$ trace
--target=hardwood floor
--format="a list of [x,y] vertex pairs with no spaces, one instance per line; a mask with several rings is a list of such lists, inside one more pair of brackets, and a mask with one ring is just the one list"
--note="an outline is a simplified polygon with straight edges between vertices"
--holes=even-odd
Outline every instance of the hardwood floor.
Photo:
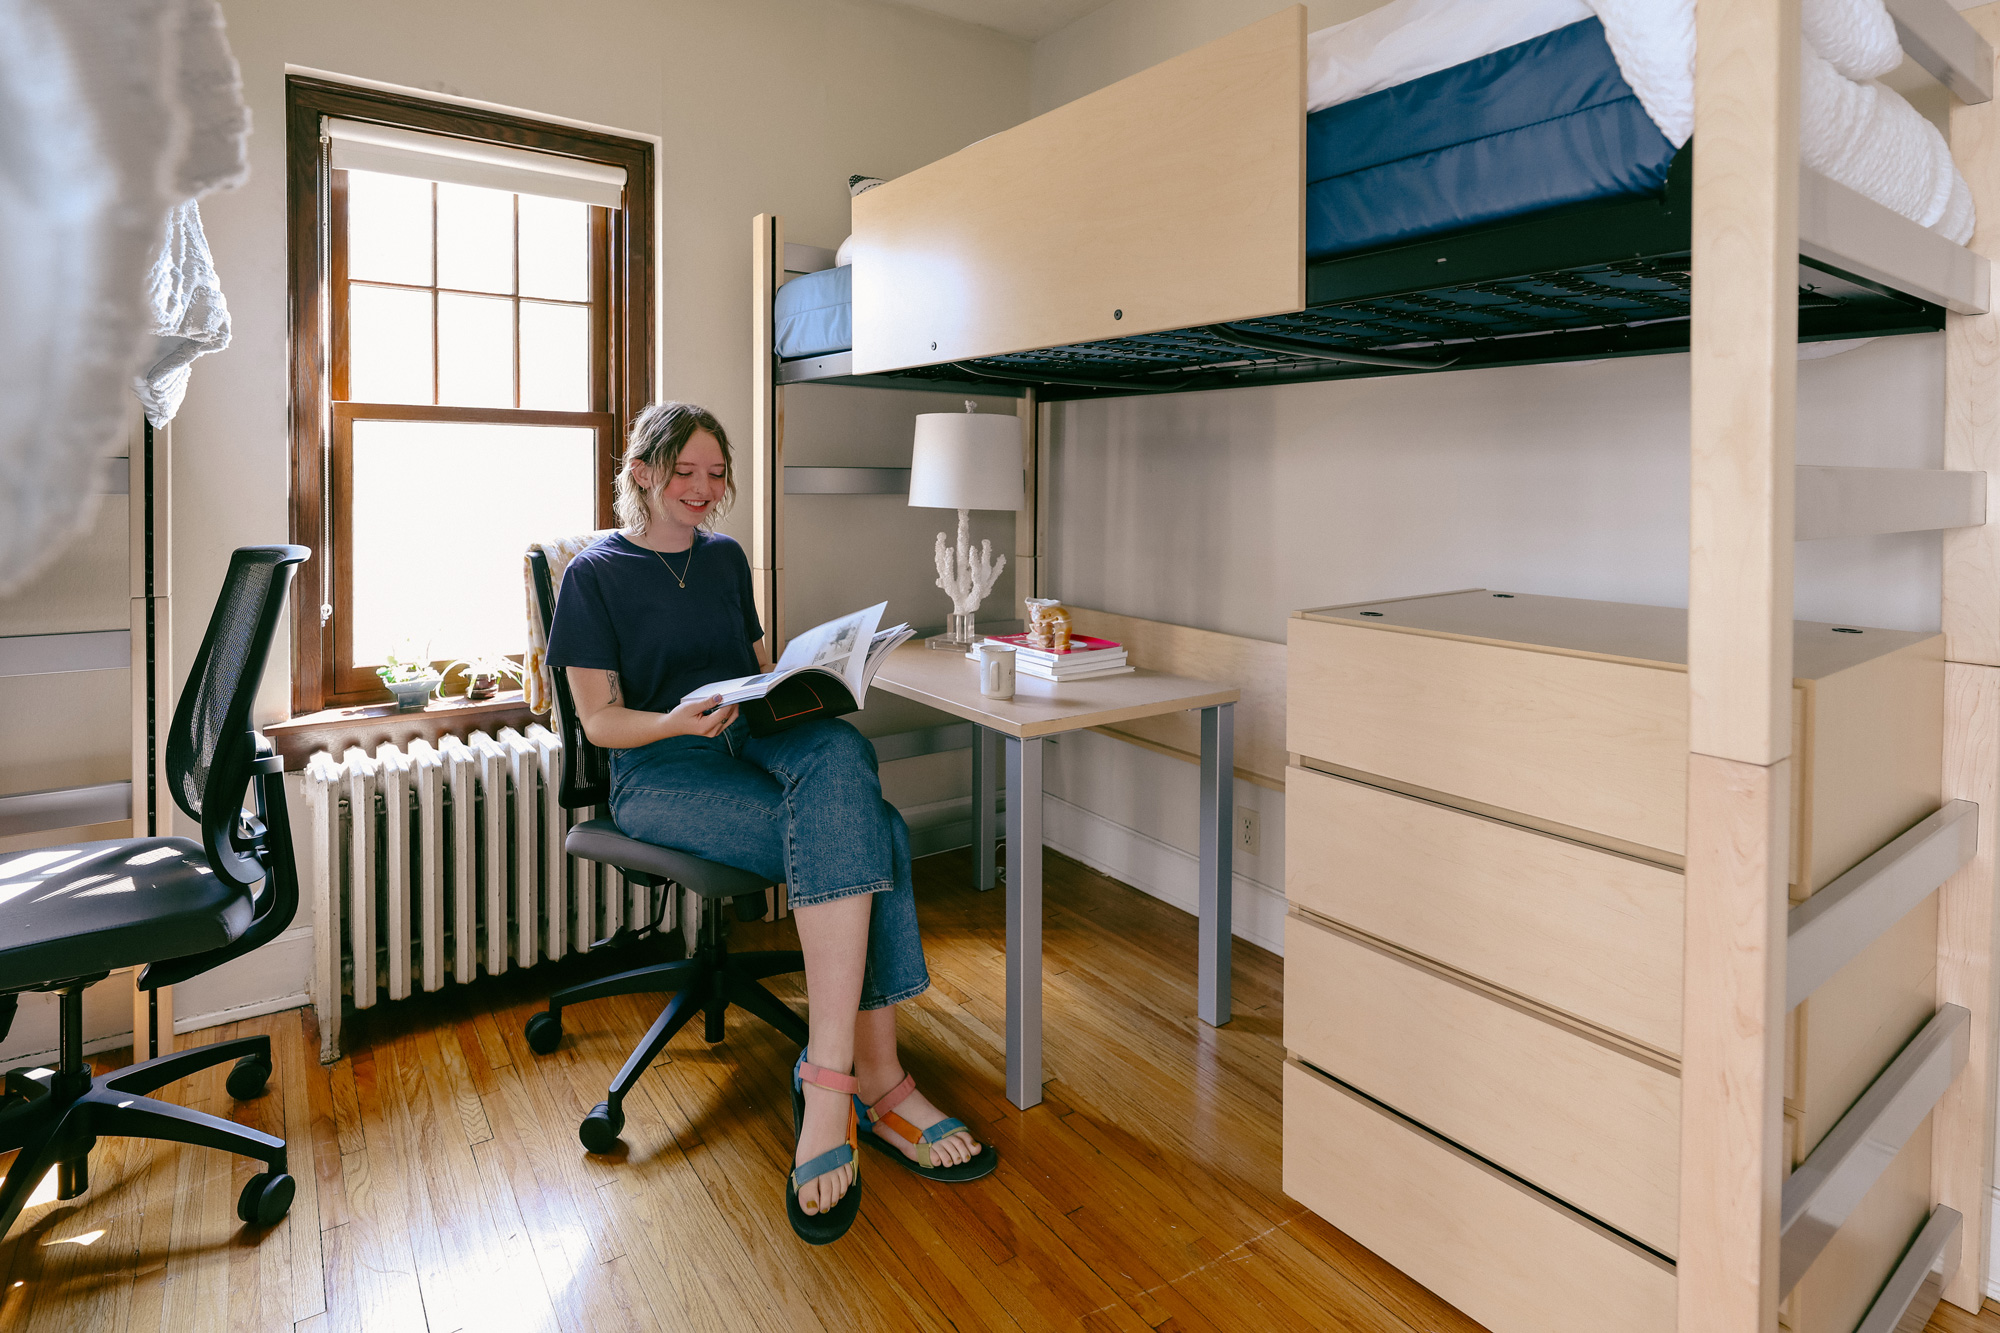
[[[1234,1022],[1216,1031],[1193,1019],[1194,920],[1052,853],[1047,862],[1046,1102],[1023,1114],[1002,1095],[1003,895],[972,893],[964,852],[918,863],[919,899],[934,987],[903,1010],[906,1062],[933,1097],[1002,1151],[1000,1171],[969,1187],[936,1187],[865,1153],[862,1216],[842,1243],[815,1250],[792,1237],[779,1198],[792,1147],[786,1077],[793,1050],[769,1028],[734,1011],[721,1045],[684,1030],[629,1098],[622,1154],[596,1158],[581,1151],[574,1129],[659,1008],[654,996],[595,1002],[566,1011],[563,1046],[545,1058],[528,1051],[520,1027],[552,985],[607,969],[603,955],[451,989],[356,1016],[343,1060],[322,1068],[309,1010],[275,1015],[190,1039],[270,1031],[278,1068],[264,1097],[237,1105],[222,1090],[223,1068],[179,1085],[179,1099],[287,1137],[299,1194],[286,1220],[262,1235],[240,1226],[233,1205],[252,1164],[211,1151],[102,1139],[83,1198],[31,1208],[0,1251],[0,1330],[268,1330],[454,1333],[522,1329],[812,1329],[1357,1330],[1361,1333],[1478,1333],[1475,1324],[1285,1197],[1279,1186],[1280,959],[1237,942]],[[1940,1333],[2000,1333],[2000,1311],[1974,1317],[1946,1309],[1931,1326]],[[791,927],[737,926],[732,948],[777,947]],[[797,978],[773,987],[802,1004]]]

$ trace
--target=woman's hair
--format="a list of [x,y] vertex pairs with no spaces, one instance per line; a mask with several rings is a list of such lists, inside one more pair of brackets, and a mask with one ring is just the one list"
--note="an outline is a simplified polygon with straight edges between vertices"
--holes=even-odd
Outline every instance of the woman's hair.
[[636,464],[647,464],[662,479],[670,476],[688,440],[698,430],[711,434],[718,443],[725,465],[723,501],[711,510],[710,521],[727,512],[737,496],[729,438],[718,420],[710,411],[690,403],[668,401],[648,405],[633,421],[615,481],[614,510],[621,527],[642,531],[650,519],[645,492],[631,476]]

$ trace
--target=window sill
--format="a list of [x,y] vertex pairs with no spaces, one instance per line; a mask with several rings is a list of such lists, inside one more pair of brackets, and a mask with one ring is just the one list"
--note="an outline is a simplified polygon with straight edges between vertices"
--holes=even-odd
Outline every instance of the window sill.
[[337,756],[356,745],[370,752],[384,742],[401,746],[419,738],[434,744],[445,735],[464,736],[478,729],[494,733],[505,727],[520,729],[543,718],[527,709],[522,692],[516,689],[476,703],[459,700],[433,701],[423,710],[403,712],[390,703],[329,710],[303,715],[261,729],[283,758],[286,771],[301,771],[310,755],[326,749]]

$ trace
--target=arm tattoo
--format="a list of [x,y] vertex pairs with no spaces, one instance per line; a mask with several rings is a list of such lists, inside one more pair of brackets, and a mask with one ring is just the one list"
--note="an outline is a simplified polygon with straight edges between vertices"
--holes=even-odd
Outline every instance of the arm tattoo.
[[609,685],[609,706],[621,706],[619,674],[615,671],[606,671]]

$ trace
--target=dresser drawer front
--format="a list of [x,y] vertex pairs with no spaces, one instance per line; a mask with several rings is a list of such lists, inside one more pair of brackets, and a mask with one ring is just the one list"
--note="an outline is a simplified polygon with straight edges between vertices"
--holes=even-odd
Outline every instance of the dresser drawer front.
[[1288,1048],[1302,1059],[1664,1255],[1675,1252],[1678,1190],[1678,1079],[1665,1070],[1294,914],[1286,923],[1285,1037]]
[[1283,1185],[1286,1193],[1495,1333],[1671,1333],[1675,1325],[1675,1280],[1670,1266],[1609,1235],[1485,1165],[1314,1072],[1289,1063],[1284,1072]]
[[1405,633],[1293,619],[1288,658],[1288,749],[1297,754],[1675,855],[1684,849],[1688,679],[1683,671]]
[[1295,766],[1287,779],[1287,897],[1294,904],[1658,1050],[1679,1054],[1683,912],[1682,876],[1675,870]]

